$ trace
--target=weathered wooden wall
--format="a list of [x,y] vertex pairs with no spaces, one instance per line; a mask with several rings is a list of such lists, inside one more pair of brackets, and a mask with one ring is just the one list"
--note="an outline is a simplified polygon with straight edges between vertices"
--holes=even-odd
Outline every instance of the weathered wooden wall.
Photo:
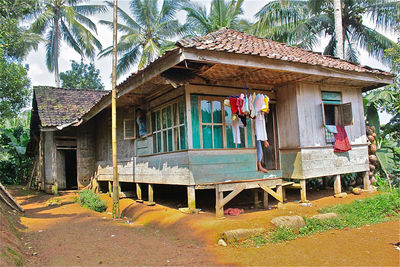
[[297,88],[298,119],[299,123],[300,143],[301,147],[324,146],[326,145],[324,136],[324,132],[322,118],[322,106],[321,91],[328,91],[341,92],[342,98],[342,103],[351,102],[353,114],[354,124],[351,126],[345,126],[346,132],[348,136],[349,140],[352,144],[366,144],[367,140],[365,130],[364,112],[361,92],[361,88],[316,84],[309,83],[298,83]]
[[77,171],[78,187],[83,187],[88,185],[95,172],[95,164],[96,160],[95,155],[96,148],[95,137],[95,132],[96,126],[94,120],[92,120],[80,126],[77,131]]
[[[96,144],[95,149],[95,168],[96,174],[99,180],[112,180],[113,173],[112,168],[112,158],[111,135],[111,112],[107,109],[98,114],[95,119],[96,126],[94,139]],[[134,106],[128,109],[118,108],[117,111],[117,153],[118,167],[120,179],[121,182],[133,182],[133,158],[135,155],[135,141],[132,139],[124,139],[124,127],[123,123],[124,119],[134,119],[134,113],[133,115]]]
[[277,110],[278,137],[280,149],[289,149],[298,148],[300,145],[299,131],[298,116],[298,111],[296,93],[296,84],[291,83],[276,88],[277,94],[277,102],[276,106]]
[[[298,82],[300,83],[283,86],[277,89],[278,101],[277,107],[281,166],[283,177],[290,178],[310,178],[355,172],[368,171],[368,152],[361,92],[361,88],[306,83]],[[333,153],[333,145],[326,144],[322,119],[322,105],[321,91],[330,91],[341,92],[342,98],[342,103],[351,102],[354,122],[352,126],[345,126],[346,131],[350,142],[352,146],[352,150],[344,153]]]

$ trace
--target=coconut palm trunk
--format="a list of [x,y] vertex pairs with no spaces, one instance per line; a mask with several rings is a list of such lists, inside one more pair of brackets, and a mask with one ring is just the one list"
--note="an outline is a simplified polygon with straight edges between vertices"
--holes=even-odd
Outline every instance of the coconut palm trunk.
[[117,160],[117,143],[116,120],[116,100],[117,96],[116,85],[116,81],[117,73],[116,75],[117,57],[117,0],[113,0],[113,47],[112,70],[112,151],[113,173],[113,218],[115,219],[120,217],[119,198],[119,182]]
[[56,87],[59,88],[60,88],[60,81],[59,66],[58,61],[59,57],[60,35],[60,31],[59,26],[58,17],[54,19],[54,32],[55,30],[54,37],[55,39],[53,43],[54,47],[53,57],[54,67],[54,71]]
[[334,4],[334,16],[335,26],[336,46],[336,54],[340,59],[344,59],[344,37],[343,33],[342,14],[342,4],[341,0],[333,0]]

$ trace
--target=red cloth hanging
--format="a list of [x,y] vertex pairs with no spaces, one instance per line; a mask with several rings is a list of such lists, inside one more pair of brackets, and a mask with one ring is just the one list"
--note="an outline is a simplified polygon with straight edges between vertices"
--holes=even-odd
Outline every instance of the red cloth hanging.
[[334,145],[334,152],[345,152],[351,150],[351,146],[346,133],[345,128],[344,126],[336,126],[337,130],[337,133],[334,133],[335,142]]
[[229,99],[230,103],[230,107],[231,107],[232,114],[236,114],[238,111],[237,102],[237,98],[231,97]]

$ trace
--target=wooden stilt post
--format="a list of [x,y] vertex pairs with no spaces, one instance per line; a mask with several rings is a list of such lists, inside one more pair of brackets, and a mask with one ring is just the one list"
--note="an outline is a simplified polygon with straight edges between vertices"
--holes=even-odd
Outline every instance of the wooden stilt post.
[[108,181],[108,194],[111,198],[112,194],[112,185],[111,181]]
[[263,203],[264,209],[268,209],[268,192],[267,192],[263,190]]
[[256,189],[253,189],[254,203],[255,208],[261,208],[261,201],[259,199],[259,191],[256,187]]
[[282,205],[284,201],[284,189],[282,185],[277,185],[277,187],[276,191],[279,196],[281,196],[281,200],[278,205],[278,207],[279,209]]
[[340,175],[335,175],[334,190],[335,195],[338,194],[340,194],[342,189],[341,186],[341,180]]
[[218,185],[216,185],[216,217],[219,218],[223,218],[224,216],[224,211],[222,203],[223,197],[223,193],[224,192],[220,191],[220,186]]
[[153,197],[153,186],[152,184],[148,184],[148,201],[147,205],[150,206],[154,206],[155,204]]
[[196,209],[195,192],[195,187],[193,186],[187,186],[187,191],[188,205],[188,209],[192,212],[194,212]]
[[369,175],[368,171],[367,171],[363,173],[363,186],[364,190],[369,190],[370,188],[370,184]]
[[143,203],[142,194],[141,185],[138,183],[136,183],[136,192],[137,198],[136,202],[141,203]]
[[303,202],[307,201],[306,192],[306,181],[305,179],[301,179],[300,181],[301,189],[301,201]]

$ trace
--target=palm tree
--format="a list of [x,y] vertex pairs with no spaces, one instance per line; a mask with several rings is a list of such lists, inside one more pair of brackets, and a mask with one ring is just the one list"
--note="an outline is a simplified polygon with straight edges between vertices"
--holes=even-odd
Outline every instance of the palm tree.
[[44,0],[39,8],[35,20],[31,26],[31,31],[38,34],[45,35],[46,43],[46,63],[47,67],[50,71],[55,73],[55,81],[58,88],[60,84],[58,60],[60,53],[61,37],[70,46],[83,57],[93,58],[96,48],[101,49],[101,44],[91,31],[94,31],[97,35],[97,29],[95,24],[86,16],[94,15],[108,10],[104,5],[93,5],[81,4],[85,0]]
[[[252,32],[262,37],[266,37],[277,41],[284,42],[304,48],[311,49],[317,45],[318,41],[318,36],[329,36],[329,42],[325,48],[323,53],[329,55],[337,55],[336,50],[336,41],[333,0],[275,0],[266,4],[255,16],[259,19],[252,28]],[[389,59],[384,57],[384,50],[397,45],[395,43],[374,29],[367,26],[363,23],[363,18],[370,18],[375,25],[375,28],[386,30],[392,30],[399,21],[400,10],[399,12],[400,1],[390,0],[342,0],[343,9],[342,10],[342,23],[345,46],[345,59],[358,63],[358,55],[357,48],[366,49],[370,56],[380,59],[384,62],[389,63]]]
[[[157,4],[157,0],[132,0],[130,6],[131,16],[119,7],[118,14],[125,24],[118,23],[118,30],[122,33],[117,46],[117,52],[121,55],[117,65],[117,74],[118,76],[128,71],[131,66],[138,64],[138,68],[141,69],[168,50],[174,47],[174,42],[169,40],[176,36],[182,36],[186,31],[186,25],[181,25],[175,17],[176,13],[180,8],[182,1],[164,0],[160,9]],[[99,57],[107,56],[112,54],[112,46],[109,46],[100,52]],[[101,20],[100,23],[108,26],[112,29],[112,21]],[[111,7],[112,3],[107,1],[106,4]]]
[[192,2],[188,2],[184,5],[183,10],[187,11],[187,19],[188,23],[192,26],[197,34],[202,35],[208,34],[221,28],[226,27],[239,30],[244,31],[250,28],[250,23],[243,19],[239,19],[239,16],[243,14],[242,4],[244,0],[232,0],[228,1],[220,0],[213,0],[210,7],[210,11],[208,14],[206,8]]

